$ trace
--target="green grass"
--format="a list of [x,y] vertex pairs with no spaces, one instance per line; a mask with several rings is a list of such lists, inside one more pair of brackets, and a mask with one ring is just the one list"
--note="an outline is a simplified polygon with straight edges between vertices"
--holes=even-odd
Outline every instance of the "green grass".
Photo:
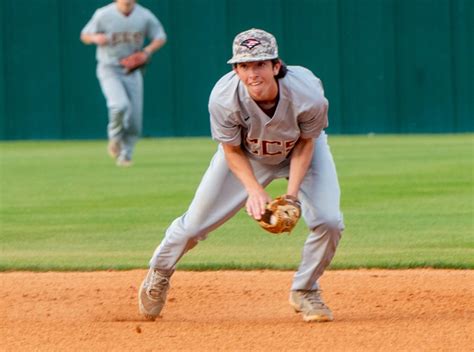
[[[57,142],[1,142],[0,150],[0,270],[85,270],[145,268],[169,223],[186,209],[216,147],[211,138],[189,138],[185,139],[143,139],[138,143],[135,164],[131,169],[118,169],[107,156],[105,141]],[[337,165],[342,191],[342,204],[346,228],[331,268],[402,268],[425,267],[448,268],[474,268],[474,134],[459,135],[375,136],[330,136],[330,143]],[[242,210],[183,258],[178,268],[191,270],[224,269],[293,269],[297,267],[307,231],[302,221],[290,236],[271,236],[263,232]],[[280,180],[269,186],[269,192],[274,196],[284,192],[286,181]]]

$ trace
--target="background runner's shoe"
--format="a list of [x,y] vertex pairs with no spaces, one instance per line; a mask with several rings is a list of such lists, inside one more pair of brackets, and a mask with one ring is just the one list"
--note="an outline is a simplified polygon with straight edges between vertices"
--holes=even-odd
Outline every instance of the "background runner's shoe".
[[129,167],[133,165],[133,164],[132,160],[120,157],[119,157],[116,162],[116,165],[120,167]]
[[119,155],[121,150],[119,142],[116,140],[109,140],[108,146],[107,151],[108,149],[108,153],[111,158],[116,159]]

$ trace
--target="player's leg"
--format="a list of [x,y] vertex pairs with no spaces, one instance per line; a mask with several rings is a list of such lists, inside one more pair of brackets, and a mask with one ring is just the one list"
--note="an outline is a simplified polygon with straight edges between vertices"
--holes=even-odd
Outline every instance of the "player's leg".
[[[245,203],[247,196],[246,190],[227,165],[222,147],[220,145],[218,151],[214,156],[205,174],[187,211],[181,216],[174,220],[166,232],[165,237],[155,251],[150,261],[150,269],[140,288],[139,295],[139,307],[142,314],[149,319],[155,319],[160,313],[165,303],[169,285],[169,281],[177,263],[182,256],[196,245],[198,241],[206,238],[208,233],[218,227],[234,215]],[[274,176],[269,169],[253,164],[256,176],[260,183],[264,185],[268,184]]]
[[121,73],[116,68],[106,65],[101,65],[99,64],[97,68],[97,76],[103,93],[106,99],[108,111],[108,122],[107,131],[109,142],[109,154],[114,157],[118,156],[124,132],[123,123],[130,113],[131,107],[127,93],[120,78]]
[[[187,211],[181,216],[174,220],[166,232],[165,238],[155,252],[150,262],[150,266],[165,271],[174,269],[175,265],[184,253],[195,246],[199,240],[205,239],[208,233],[217,228],[233,216],[245,204],[247,193],[240,181],[236,178],[227,165],[222,147],[220,145],[203,178]],[[268,184],[273,177],[271,167],[260,166],[251,161],[257,179],[263,185]]]
[[121,147],[121,151],[118,162],[125,165],[129,162],[131,162],[135,145],[141,135],[142,129],[143,101],[143,76],[141,70],[136,70],[131,73],[121,76],[130,102],[130,114],[125,115],[123,122],[123,135]]
[[302,215],[311,230],[304,245],[301,262],[297,272],[295,273],[291,289],[290,301],[295,308],[303,310],[305,320],[315,320],[319,321],[332,320],[332,314],[322,301],[319,292],[318,280],[333,258],[344,227],[342,215],[340,208],[340,190],[335,166],[325,132],[315,142],[314,156],[309,170],[302,183],[299,196],[302,203]]

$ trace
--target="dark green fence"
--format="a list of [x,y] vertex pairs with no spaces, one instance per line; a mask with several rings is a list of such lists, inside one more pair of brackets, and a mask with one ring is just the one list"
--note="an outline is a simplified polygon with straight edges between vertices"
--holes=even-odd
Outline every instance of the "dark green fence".
[[[151,9],[161,20],[169,36],[169,42],[153,59],[145,78],[144,135],[149,136],[176,136],[209,135],[207,104],[209,93],[216,80],[231,68],[225,63],[231,54],[231,42],[236,33],[251,27],[262,28],[275,34],[279,42],[281,58],[287,63],[306,66],[323,80],[330,103],[330,132],[339,134],[368,133],[433,133],[472,132],[474,128],[473,90],[474,0],[141,0],[141,4]],[[80,31],[96,8],[110,2],[99,0],[0,0],[0,139],[67,139],[104,137],[107,117],[105,102],[95,76],[95,47],[83,45],[79,40]]]

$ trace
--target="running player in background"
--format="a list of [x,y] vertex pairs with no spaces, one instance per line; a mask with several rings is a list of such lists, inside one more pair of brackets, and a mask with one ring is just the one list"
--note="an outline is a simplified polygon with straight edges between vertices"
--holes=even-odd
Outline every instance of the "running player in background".
[[140,288],[139,295],[139,309],[146,318],[155,319],[160,313],[165,303],[170,279],[180,258],[211,232],[233,216],[244,206],[251,217],[259,219],[263,213],[267,202],[271,200],[264,188],[275,178],[288,178],[287,195],[300,198],[302,208],[302,215],[309,229],[309,234],[303,248],[301,264],[294,276],[290,294],[290,303],[296,311],[302,312],[304,321],[331,321],[334,315],[322,300],[318,280],[333,258],[344,226],[340,206],[340,190],[335,166],[324,130],[327,126],[328,102],[325,97],[321,81],[308,69],[298,66],[285,66],[278,56],[277,44],[273,35],[262,30],[252,29],[237,35],[233,43],[233,57],[227,62],[233,65],[233,70],[221,78],[214,87],[210,96],[209,106],[212,136],[220,144],[205,174],[187,211],[172,222],[150,261],[150,269]]
[[[96,10],[93,16],[83,29],[80,38],[83,43],[97,45],[96,58],[98,63],[96,73],[107,102],[108,114],[108,154],[115,159],[118,166],[131,166],[134,148],[142,130],[143,94],[143,71],[139,69],[129,72],[120,65],[120,60],[137,51],[142,51],[147,55],[149,60],[154,52],[160,49],[166,43],[166,34],[159,20],[147,9],[137,4],[135,0],[117,0],[112,3]],[[143,48],[145,38],[149,39],[150,43]]]

